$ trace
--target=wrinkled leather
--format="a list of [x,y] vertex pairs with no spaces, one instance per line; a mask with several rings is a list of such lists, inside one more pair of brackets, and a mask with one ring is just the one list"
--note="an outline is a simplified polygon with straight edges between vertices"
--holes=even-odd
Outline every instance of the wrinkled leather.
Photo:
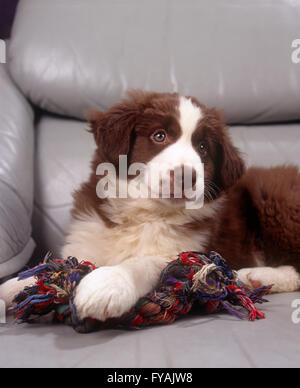
[[0,65],[0,156],[0,274],[0,278],[11,274],[21,269],[29,260],[32,254],[34,248],[34,244],[31,238],[31,219],[33,203],[33,158],[34,148],[33,113],[31,108],[25,99],[16,88],[7,74],[4,65]]
[[225,110],[227,123],[260,123],[300,119],[300,66],[292,63],[292,41],[299,36],[300,2],[288,0],[253,0],[249,1],[233,0],[163,0],[157,1],[135,0],[21,0],[19,7],[9,50],[10,68],[13,78],[32,102],[44,109],[64,115],[82,118],[84,108],[106,109],[121,98],[129,87],[164,91],[178,91],[183,94],[195,96],[207,105],[213,105]]

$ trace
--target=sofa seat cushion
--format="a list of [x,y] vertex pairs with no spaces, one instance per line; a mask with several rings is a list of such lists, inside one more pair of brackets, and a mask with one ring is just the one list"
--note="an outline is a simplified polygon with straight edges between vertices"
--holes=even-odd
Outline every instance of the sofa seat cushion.
[[[118,330],[106,330],[86,335],[78,334],[70,327],[62,325],[28,324],[20,325],[9,324],[0,326],[1,345],[0,350],[0,366],[7,368],[22,367],[67,368],[195,368],[298,368],[300,340],[299,331],[299,310],[300,292],[295,293],[272,295],[268,296],[269,303],[259,307],[266,315],[266,319],[254,322],[242,321],[227,314],[216,314],[210,315],[192,314],[170,325],[153,327],[143,330],[134,331]],[[150,372],[141,371],[145,377],[150,377]],[[107,378],[112,372],[107,369],[105,374]]]

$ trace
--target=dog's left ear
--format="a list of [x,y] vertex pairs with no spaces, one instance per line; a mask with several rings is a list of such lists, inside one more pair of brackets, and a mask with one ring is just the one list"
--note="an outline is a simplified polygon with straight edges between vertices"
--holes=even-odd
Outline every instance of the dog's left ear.
[[223,117],[223,113],[215,109],[210,112],[214,117],[215,122],[214,126],[219,128],[218,132],[220,137],[219,142],[217,155],[218,163],[218,172],[219,177],[218,182],[221,189],[225,190],[229,188],[235,184],[243,175],[245,171],[245,164],[240,152],[233,144],[229,134],[228,129],[224,122]]
[[[222,164],[220,172],[221,184],[225,190],[229,188],[235,184],[243,175],[245,171],[245,164],[238,149],[233,145],[228,133],[225,133],[223,142],[221,146],[222,160]],[[227,129],[224,130],[227,132]]]

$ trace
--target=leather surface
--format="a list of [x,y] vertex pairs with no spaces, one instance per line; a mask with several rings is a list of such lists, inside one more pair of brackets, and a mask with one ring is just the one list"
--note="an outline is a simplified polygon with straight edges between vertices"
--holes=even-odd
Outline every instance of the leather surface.
[[48,116],[44,116],[37,125],[36,132],[35,181],[35,205],[33,219],[33,232],[39,248],[35,254],[40,258],[49,250],[59,254],[60,248],[63,242],[65,232],[66,232],[70,222],[70,212],[72,205],[72,192],[77,189],[88,177],[90,173],[90,162],[92,158],[95,147],[94,139],[92,135],[86,131],[87,125],[85,122],[63,119],[56,117]]
[[[299,325],[292,322],[291,315],[296,310],[291,307],[293,301],[300,298],[300,292],[288,294],[274,295],[267,296],[269,303],[258,307],[266,314],[266,319],[254,322],[242,321],[228,314],[191,315],[180,320],[171,325],[155,327],[137,331],[107,330],[85,335],[75,333],[71,327],[52,325],[0,325],[1,346],[0,351],[0,366],[5,367],[14,367],[75,368],[144,368],[140,373],[147,374],[146,368],[254,368],[299,368],[299,350],[300,344]],[[102,375],[101,383],[104,382],[105,375],[114,374],[107,369]],[[191,371],[193,375],[193,382],[200,381],[196,372]],[[138,386],[145,386],[141,382]]]
[[241,126],[235,126],[228,128],[231,134],[235,144],[242,152],[248,166],[253,166],[272,167],[285,164],[288,165],[297,165],[300,169],[300,123],[292,124],[261,125]]
[[[59,255],[64,239],[64,235],[68,228],[70,221],[70,212],[72,205],[72,198],[71,193],[76,189],[88,178],[90,170],[89,166],[95,148],[93,136],[85,131],[86,123],[80,121],[64,119],[45,115],[37,126],[36,138],[35,185],[35,206],[33,222],[34,235],[39,247],[36,253],[38,259],[50,249]],[[248,165],[272,166],[280,164],[297,164],[300,168],[300,124],[276,125],[233,126],[229,129],[235,145],[239,147]]]
[[106,109],[121,98],[129,87],[160,91],[177,91],[186,95],[193,95],[205,104],[225,110],[227,123],[259,123],[300,119],[300,66],[292,63],[292,41],[299,36],[300,2],[290,0],[253,0],[249,1],[231,0],[153,0],[20,0],[9,50],[10,69],[14,79],[31,101],[43,108],[55,113],[82,118],[84,108]]
[[33,113],[31,108],[25,99],[16,88],[8,76],[4,66],[0,64],[0,83],[1,87],[0,100],[0,205],[0,278],[11,274],[21,269],[29,260],[34,248],[34,244],[31,238],[31,219],[33,203],[33,162],[34,144],[33,121]]

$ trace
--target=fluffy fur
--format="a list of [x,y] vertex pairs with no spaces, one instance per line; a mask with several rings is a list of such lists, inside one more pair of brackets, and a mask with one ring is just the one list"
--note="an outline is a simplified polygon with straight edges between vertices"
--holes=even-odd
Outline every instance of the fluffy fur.
[[[64,257],[70,256],[93,261],[99,268],[80,282],[74,302],[82,319],[88,316],[101,320],[122,315],[142,296],[155,287],[162,269],[182,251],[219,251],[240,274],[242,280],[252,285],[275,283],[275,291],[294,291],[300,288],[300,176],[296,167],[280,167],[272,169],[250,169],[245,173],[244,163],[238,151],[232,144],[221,116],[215,109],[209,109],[193,98],[172,94],[146,93],[134,91],[129,97],[106,112],[88,112],[90,130],[94,135],[97,146],[90,178],[74,195],[73,219],[62,253]],[[133,163],[146,163],[148,175],[159,169],[163,176],[186,164],[196,171],[199,162],[204,164],[205,187],[204,194],[204,207],[191,210],[185,208],[186,199],[161,198],[161,182],[157,188],[158,199],[131,198],[99,199],[95,190],[102,176],[96,174],[98,164],[110,162],[118,167],[119,155],[127,155],[129,165]],[[17,294],[16,283],[15,279],[0,287],[0,297],[10,303],[12,295]],[[166,136],[163,142],[155,142],[155,135],[162,130]],[[141,190],[148,189],[146,181],[142,181]],[[173,175],[171,195],[176,184]],[[120,172],[117,168],[118,179],[120,183]]]

